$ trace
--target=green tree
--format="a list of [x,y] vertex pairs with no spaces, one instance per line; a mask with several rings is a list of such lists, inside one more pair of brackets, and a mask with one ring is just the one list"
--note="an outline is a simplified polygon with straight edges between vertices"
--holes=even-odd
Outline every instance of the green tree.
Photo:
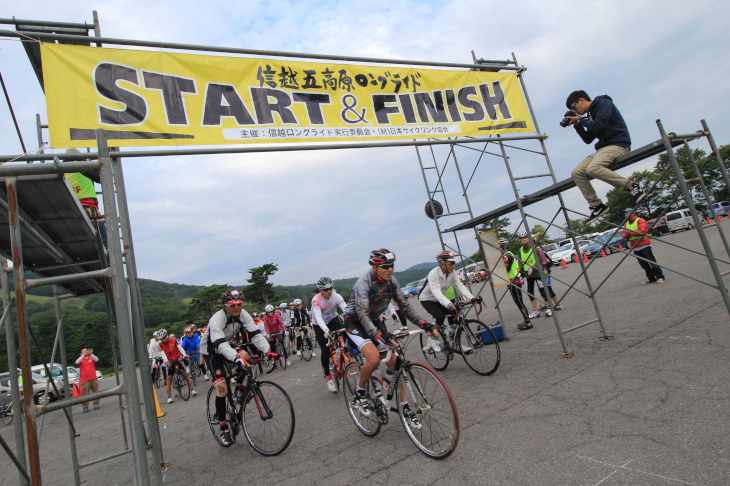
[[193,296],[187,310],[182,317],[187,323],[201,324],[207,322],[213,314],[222,308],[221,299],[221,294],[230,287],[227,284],[223,285],[214,285],[203,288]]
[[251,284],[243,288],[243,292],[246,299],[255,302],[266,304],[275,299],[276,295],[273,284],[267,281],[269,277],[278,271],[278,266],[273,263],[269,263],[262,266],[249,269],[250,277],[247,281]]
[[506,229],[510,224],[510,219],[507,217],[500,218],[496,218],[476,228],[478,233],[493,229],[497,232],[497,237],[506,237],[510,236]]
[[546,233],[546,229],[541,225],[537,224],[537,225],[532,226],[531,230],[533,238],[538,245],[541,245],[545,243],[549,243],[554,241]]

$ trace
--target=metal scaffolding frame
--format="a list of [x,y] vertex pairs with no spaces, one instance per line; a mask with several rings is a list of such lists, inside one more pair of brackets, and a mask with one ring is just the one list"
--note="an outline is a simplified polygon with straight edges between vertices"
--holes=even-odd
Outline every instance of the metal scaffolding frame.
[[[573,282],[564,282],[568,288],[561,300],[573,289],[590,299],[595,311],[595,317],[565,329],[561,326],[551,298],[547,300],[562,349],[562,357],[572,357],[573,353],[568,348],[564,334],[595,323],[599,324],[601,341],[611,340],[601,313],[596,294],[627,256],[644,260],[626,249],[624,255],[610,274],[596,286],[587,273],[592,262],[584,261],[577,243],[578,234],[570,225],[570,214],[586,215],[567,209],[561,193],[575,186],[572,179],[557,181],[545,144],[546,134],[541,133],[528,95],[523,76],[525,70],[513,55],[511,67],[516,69],[536,131],[535,135],[523,139],[539,142],[539,149],[514,145],[512,141],[498,135],[493,137],[481,147],[475,147],[473,141],[465,140],[452,141],[444,160],[440,162],[433,149],[427,166],[418,146],[416,150],[428,198],[427,210],[432,215],[440,215],[433,219],[443,249],[451,249],[462,257],[462,263],[467,256],[462,253],[459,232],[470,229],[479,242],[477,227],[507,214],[518,212],[521,221],[509,240],[511,244],[520,228],[528,233],[531,248],[534,253],[540,242],[533,239],[531,221],[547,224],[546,233],[552,227],[558,227],[570,235],[577,250],[577,261],[582,269]],[[679,182],[679,189],[673,200],[682,195],[690,211],[705,253],[679,247],[707,258],[716,282],[706,282],[663,265],[665,269],[709,286],[719,291],[730,314],[730,298],[722,277],[730,272],[721,272],[716,263],[730,264],[730,262],[715,257],[706,236],[703,219],[698,213],[687,186],[687,182],[698,182],[709,204],[713,203],[689,146],[689,141],[701,138],[707,139],[711,152],[707,159],[716,162],[727,186],[730,187],[730,178],[706,122],[702,120],[702,130],[688,134],[665,133],[660,120],[657,120],[660,139],[620,157],[610,167],[616,170],[666,151],[671,164],[664,174],[674,172]],[[474,218],[468,191],[476,181],[475,174],[481,162],[491,157],[503,160],[513,191],[515,201]],[[548,171],[515,176],[510,154],[517,152],[542,156]],[[555,197],[559,200],[559,208],[550,220],[526,212],[525,207]],[[688,151],[695,175],[687,181],[672,149],[682,145]],[[521,195],[518,182],[538,178],[550,178],[553,184],[528,195]],[[456,150],[478,152],[478,156],[465,183]],[[444,181],[446,172],[451,165],[459,182],[456,186],[457,197],[449,199]],[[469,213],[469,220],[447,228],[441,219]],[[489,284],[500,320],[504,324],[499,304],[507,292],[497,299],[493,279],[489,278],[482,286]],[[728,255],[730,260],[730,246],[720,225],[716,225]],[[488,61],[474,59],[476,64],[483,63],[487,70],[499,69]],[[539,267],[538,275],[546,287],[548,275]],[[462,198],[464,207],[454,208],[453,199]],[[580,280],[585,282],[587,292],[580,291],[576,286]],[[491,263],[490,276],[497,276],[493,272],[502,261]],[[562,214],[566,225],[556,225],[556,219]],[[446,233],[453,235],[453,244],[444,240]],[[616,232],[620,231],[622,224],[616,227]],[[551,279],[561,281],[552,274]],[[667,208],[656,219],[666,213]],[[648,191],[654,190],[656,183]],[[505,280],[506,285],[514,285]]]
[[[511,60],[501,61],[474,60],[473,64],[431,62],[295,53],[109,38],[101,37],[95,13],[94,36],[89,36],[90,25],[8,19],[0,19],[0,23],[16,25],[16,31],[0,30],[0,37],[22,38],[37,74],[41,65],[33,64],[36,44],[42,41],[101,45],[105,44],[146,47],[157,49],[183,50],[292,58],[472,69],[495,71],[515,71],[518,75],[536,130],[534,135],[462,138],[458,140],[423,140],[344,144],[338,143],[277,146],[246,146],[187,149],[113,151],[109,149],[105,131],[97,129],[97,153],[47,155],[42,153],[0,157],[0,177],[4,178],[8,190],[9,222],[12,245],[21,358],[23,373],[29,372],[29,342],[26,335],[29,328],[24,301],[28,282],[23,277],[23,244],[29,239],[22,232],[38,223],[35,219],[20,220],[17,196],[22,182],[30,177],[50,174],[59,178],[63,173],[101,168],[102,192],[109,247],[108,266],[99,270],[43,277],[31,285],[50,284],[64,286],[81,279],[104,280],[110,290],[109,298],[119,339],[119,349],[124,380],[112,389],[96,394],[39,407],[26,403],[27,436],[30,459],[30,474],[25,472],[24,442],[16,427],[16,456],[20,481],[40,484],[40,467],[34,427],[36,417],[98,397],[116,395],[125,397],[131,441],[126,449],[84,465],[130,453],[134,456],[135,484],[161,484],[162,451],[155,409],[150,406],[154,401],[149,363],[146,357],[144,326],[122,167],[121,158],[243,153],[412,146],[416,147],[431,209],[436,214],[434,201],[437,194],[445,195],[446,186],[442,182],[444,165],[425,166],[418,147],[425,147],[448,146],[450,159],[457,170],[467,209],[460,214],[474,215],[467,194],[469,183],[464,183],[456,156],[456,148],[473,148],[474,144],[482,144],[481,155],[493,155],[486,150],[490,143],[499,147],[497,157],[502,158],[508,171],[523,225],[529,234],[528,215],[523,209],[527,198],[520,198],[516,182],[523,178],[512,175],[507,150],[524,150],[544,157],[550,173],[530,177],[551,177],[553,184],[557,183],[544,143],[546,136],[540,133],[522,76],[524,70],[513,55]],[[581,262],[582,276],[587,282],[597,318],[562,332],[554,312],[556,326],[565,354],[569,354],[561,334],[598,321],[606,339],[606,333],[590,281]],[[4,317],[9,355],[15,356],[14,333],[8,318]],[[538,140],[540,149],[530,150],[514,147],[512,142]],[[7,282],[3,280],[4,316],[8,315],[11,302]],[[443,248],[448,247],[441,234],[457,230],[441,228],[441,218],[434,218]],[[434,168],[438,182],[430,187],[427,172]],[[569,226],[568,212],[558,192],[562,212]],[[662,132],[662,137],[671,149],[673,138]],[[140,407],[128,405],[145,403],[146,426]],[[139,357],[140,379],[135,370],[135,354]],[[62,341],[62,320],[59,315],[59,345]],[[499,301],[492,286],[492,293],[499,313]],[[98,159],[98,162],[78,162],[82,158]],[[75,439],[71,423],[69,427],[70,442]],[[34,161],[53,161],[53,163],[21,164]],[[455,250],[462,255],[457,239]],[[79,474],[75,473],[76,484],[80,484]],[[147,456],[147,448],[151,451],[152,461]],[[67,262],[55,270],[70,266]],[[692,205],[693,217],[698,217]]]

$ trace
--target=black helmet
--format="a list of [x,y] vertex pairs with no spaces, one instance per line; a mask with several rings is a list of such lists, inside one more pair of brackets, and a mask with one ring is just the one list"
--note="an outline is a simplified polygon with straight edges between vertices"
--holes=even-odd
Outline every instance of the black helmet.
[[370,252],[368,263],[372,265],[388,268],[393,265],[396,259],[395,254],[386,248],[380,248]]
[[455,258],[453,253],[450,251],[442,251],[436,255],[436,259],[438,263],[453,262],[455,262]]
[[221,296],[222,305],[243,304],[243,296],[241,290],[232,290],[224,291]]
[[323,277],[318,280],[316,284],[318,289],[323,290],[327,290],[332,289],[333,285],[333,282],[331,278],[327,277]]

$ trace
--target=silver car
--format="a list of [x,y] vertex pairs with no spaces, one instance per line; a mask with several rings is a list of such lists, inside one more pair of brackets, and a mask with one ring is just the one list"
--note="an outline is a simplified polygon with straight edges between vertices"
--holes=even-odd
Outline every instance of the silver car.
[[[36,373],[31,373],[31,378],[33,386],[34,403],[39,404],[43,404],[58,400],[59,399],[52,385],[48,384],[48,391],[46,394],[46,389],[47,379]],[[8,372],[0,373],[0,392],[4,395],[9,395],[11,392],[10,381],[10,375]],[[61,380],[54,380],[54,382],[61,393],[63,393],[63,386]]]

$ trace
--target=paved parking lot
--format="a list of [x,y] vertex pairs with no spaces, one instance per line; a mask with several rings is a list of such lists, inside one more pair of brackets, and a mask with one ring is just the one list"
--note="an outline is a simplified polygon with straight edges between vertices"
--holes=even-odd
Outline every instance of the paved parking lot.
[[[730,366],[730,318],[717,290],[665,270],[667,283],[643,286],[643,272],[636,261],[628,258],[600,289],[596,300],[613,340],[600,342],[597,324],[588,326],[565,335],[574,358],[562,358],[553,320],[540,317],[531,331],[517,332],[518,314],[508,295],[501,303],[510,341],[502,343],[501,368],[490,378],[473,374],[459,358],[441,373],[456,399],[461,423],[461,437],[455,453],[444,461],[431,460],[415,449],[398,422],[392,421],[373,439],[358,433],[346,412],[342,395],[328,393],[316,358],[307,363],[294,357],[291,368],[266,376],[281,384],[294,400],[297,422],[291,447],[278,457],[266,458],[253,451],[243,439],[228,450],[214,442],[205,420],[205,387],[199,387],[200,395],[187,402],[164,403],[164,393],[158,394],[167,417],[160,420],[165,459],[171,465],[163,472],[166,484],[229,484],[255,481],[262,484],[378,484],[625,485],[730,485],[730,463],[728,407]],[[80,457],[84,462],[122,448],[117,400],[105,399],[101,410],[85,414],[74,411]],[[47,417],[40,442],[44,484],[71,484],[67,426],[59,413]],[[654,251],[659,262],[703,280],[713,281],[705,258],[656,242]],[[85,484],[128,484],[133,481],[130,455],[82,469]],[[595,317],[590,299],[571,291],[557,315],[563,329]],[[614,268],[622,255],[613,255],[592,264],[589,273],[596,287]],[[561,298],[567,287],[556,279],[572,282],[578,274],[578,264],[554,270],[554,288]],[[13,485],[17,476],[7,456],[0,454],[0,483]],[[661,240],[701,248],[695,231],[665,236]],[[715,230],[709,230],[718,256],[728,259]],[[423,361],[417,345],[409,346],[408,357]],[[11,426],[0,426],[0,434],[12,444]],[[489,322],[496,320],[496,311],[488,308],[482,315]],[[492,295],[487,288],[481,293],[489,303]]]

